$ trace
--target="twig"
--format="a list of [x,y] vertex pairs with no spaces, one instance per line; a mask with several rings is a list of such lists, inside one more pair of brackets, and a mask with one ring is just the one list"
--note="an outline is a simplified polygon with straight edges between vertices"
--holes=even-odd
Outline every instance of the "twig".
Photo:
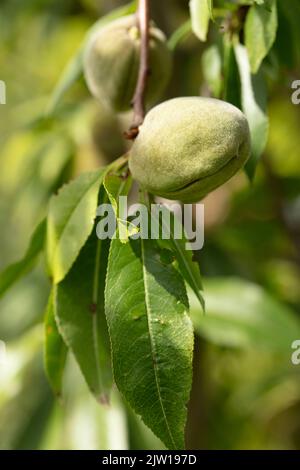
[[129,131],[125,133],[125,137],[130,140],[134,140],[137,136],[139,132],[139,126],[143,123],[145,115],[145,95],[149,73],[149,30],[150,15],[149,0],[139,0],[138,15],[138,21],[141,41],[140,56],[140,64],[137,84],[134,96],[132,101],[134,114],[132,123]]

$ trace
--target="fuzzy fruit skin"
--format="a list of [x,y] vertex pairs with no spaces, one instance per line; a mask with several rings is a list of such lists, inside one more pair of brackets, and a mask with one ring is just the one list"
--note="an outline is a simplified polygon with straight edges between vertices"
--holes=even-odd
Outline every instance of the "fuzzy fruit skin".
[[182,97],[169,100],[155,107],[148,113],[130,152],[129,165],[133,178],[138,181],[143,189],[155,195],[174,200],[180,200],[185,203],[192,203],[198,201],[231,178],[239,169],[243,167],[250,155],[250,134],[247,119],[239,109],[226,102],[210,98],[198,97]]
[[[140,60],[140,47],[141,43],[135,15],[130,15],[114,21],[99,29],[90,40],[84,54],[84,74],[89,89],[92,94],[118,112],[130,110],[137,82]],[[160,98],[170,78],[172,66],[172,60],[171,53],[167,46],[164,34],[156,27],[150,26],[150,73],[147,84],[146,103],[153,104]]]

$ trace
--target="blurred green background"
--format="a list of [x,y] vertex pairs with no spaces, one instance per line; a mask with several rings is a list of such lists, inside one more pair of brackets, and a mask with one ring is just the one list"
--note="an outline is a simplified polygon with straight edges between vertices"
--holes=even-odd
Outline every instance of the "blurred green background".
[[[198,254],[204,279],[207,313],[204,317],[191,296],[192,314],[197,332],[193,386],[187,430],[188,447],[214,449],[300,449],[300,366],[291,364],[292,342],[300,337],[300,107],[291,103],[291,83],[300,77],[298,50],[300,33],[294,36],[289,22],[298,21],[286,14],[281,0],[278,38],[264,66],[269,92],[270,133],[267,148],[252,185],[242,173],[205,199],[205,248]],[[126,2],[112,0],[2,0],[0,6],[0,77],[7,85],[7,105],[0,105],[0,269],[20,258],[26,248],[33,229],[45,214],[49,197],[61,184],[80,172],[102,165],[121,155],[126,149],[122,133],[131,117],[113,115],[90,97],[83,80],[79,78],[50,118],[42,118],[52,91],[66,64],[81,44],[88,29],[100,16]],[[7,344],[6,363],[0,363],[0,449],[162,449],[162,445],[128,409],[116,390],[110,408],[97,404],[90,395],[73,359],[69,357],[62,402],[54,399],[44,376],[42,355],[43,337],[42,321],[50,286],[44,267],[44,260],[40,259],[38,266],[12,288],[0,302],[0,339]],[[212,24],[208,43],[202,44],[192,35],[178,45],[175,54],[173,76],[165,97],[206,94],[210,92],[202,68],[202,57],[209,44],[214,44],[220,32],[218,25]],[[168,36],[189,18],[188,2],[183,0],[152,0],[153,17]]]

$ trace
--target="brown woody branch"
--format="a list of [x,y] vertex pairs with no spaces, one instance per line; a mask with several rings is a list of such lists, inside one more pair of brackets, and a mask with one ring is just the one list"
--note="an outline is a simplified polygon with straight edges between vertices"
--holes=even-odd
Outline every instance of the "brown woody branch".
[[149,31],[150,13],[149,0],[139,0],[139,5],[137,14],[138,16],[138,23],[140,34],[141,45],[140,52],[140,64],[137,84],[132,103],[133,105],[133,120],[129,131],[125,133],[125,137],[130,140],[134,140],[137,136],[139,132],[139,126],[143,123],[145,115],[145,96],[149,72]]

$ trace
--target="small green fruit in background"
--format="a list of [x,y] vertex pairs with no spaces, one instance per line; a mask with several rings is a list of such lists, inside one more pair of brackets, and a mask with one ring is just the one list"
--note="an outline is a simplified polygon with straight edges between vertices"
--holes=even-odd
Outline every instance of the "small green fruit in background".
[[199,97],[182,97],[167,101],[155,107],[148,113],[130,152],[129,165],[133,178],[137,180],[143,189],[155,195],[188,203],[196,202],[231,178],[246,162],[250,154],[250,135],[248,123],[245,116],[239,109],[228,103],[216,99]]
[[[106,103],[113,109],[119,112],[130,110],[137,82],[140,60],[140,48],[141,44],[139,31],[135,14],[114,21],[98,30],[92,38],[87,47],[84,56],[84,72],[87,85],[94,96]],[[171,53],[167,46],[166,39],[163,33],[152,25],[150,29],[150,73],[147,84],[146,97],[147,104],[153,104],[160,98],[170,78],[172,63]]]

